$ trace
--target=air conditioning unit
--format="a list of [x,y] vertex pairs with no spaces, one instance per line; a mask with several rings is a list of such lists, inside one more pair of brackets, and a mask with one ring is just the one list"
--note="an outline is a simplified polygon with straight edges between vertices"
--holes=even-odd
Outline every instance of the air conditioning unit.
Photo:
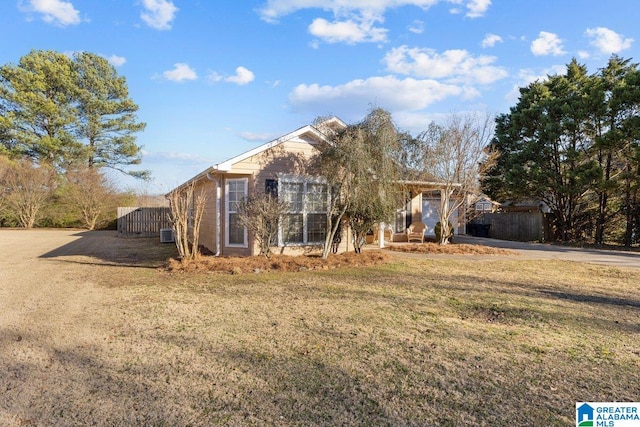
[[165,229],[160,229],[160,242],[163,243],[170,243],[175,242],[175,238],[174,236],[173,229],[169,228],[163,228]]

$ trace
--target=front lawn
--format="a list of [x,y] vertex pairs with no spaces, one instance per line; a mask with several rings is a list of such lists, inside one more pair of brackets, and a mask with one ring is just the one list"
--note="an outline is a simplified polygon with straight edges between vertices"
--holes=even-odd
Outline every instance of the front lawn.
[[[73,349],[66,371],[48,373],[38,384],[51,397],[28,406],[14,395],[9,412],[47,424],[79,419],[81,424],[136,425],[252,425],[297,426],[320,425],[508,426],[531,425],[558,426],[574,425],[576,401],[638,401],[640,385],[640,272],[566,262],[505,259],[487,260],[397,258],[375,267],[355,267],[285,273],[242,274],[172,273],[147,269],[103,267],[106,273],[96,276],[96,292],[109,292],[109,307],[87,310],[85,322],[96,322],[95,313],[104,313],[100,344]],[[21,366],[8,366],[13,375],[28,377]],[[39,394],[39,390],[22,390],[25,395]],[[69,325],[68,335],[73,338],[75,325]]]
[[[172,288],[143,287],[148,298],[132,311],[143,314],[135,322],[157,327],[153,333],[140,335],[136,326],[124,334],[144,344],[122,359],[124,364],[135,356],[151,358],[152,364],[134,365],[153,387],[163,388],[164,377],[190,389],[191,411],[212,422],[309,425],[528,425],[533,419],[540,425],[571,425],[576,401],[636,401],[640,391],[640,276],[619,270],[567,263],[508,261],[485,262],[425,261],[408,260],[375,268],[296,274],[233,276],[233,280],[199,276],[159,279]],[[172,370],[170,359],[179,363]]]

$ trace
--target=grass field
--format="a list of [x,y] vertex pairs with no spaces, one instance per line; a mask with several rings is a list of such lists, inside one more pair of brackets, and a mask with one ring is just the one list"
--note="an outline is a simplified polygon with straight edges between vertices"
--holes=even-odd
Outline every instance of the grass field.
[[[113,338],[124,346],[112,356],[145,386],[159,394],[173,382],[185,391],[176,407],[161,405],[172,425],[178,419],[192,419],[195,423],[369,425],[525,425],[534,420],[542,425],[567,425],[573,420],[575,401],[636,401],[640,396],[640,277],[600,267],[548,263],[498,262],[492,263],[408,261],[383,267],[326,273],[227,277],[170,277],[154,274],[151,281],[132,278],[128,281],[137,295],[130,305],[133,320]],[[126,347],[126,342],[138,342],[131,350]],[[548,279],[543,271],[555,273]]]
[[501,259],[480,262],[472,260],[397,258],[380,266],[320,271],[226,275],[214,274],[169,273],[151,268],[108,267],[109,274],[92,275],[95,288],[110,295],[99,320],[102,336],[82,345],[70,345],[57,353],[45,403],[29,406],[12,393],[4,404],[16,423],[72,425],[264,425],[517,426],[524,425],[565,426],[575,423],[575,401],[638,401],[640,397],[640,272],[566,262]]

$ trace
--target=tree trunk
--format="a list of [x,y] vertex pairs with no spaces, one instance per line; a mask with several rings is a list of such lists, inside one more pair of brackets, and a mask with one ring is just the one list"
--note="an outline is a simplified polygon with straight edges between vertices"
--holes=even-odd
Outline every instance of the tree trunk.
[[[598,215],[596,225],[596,233],[595,244],[600,245],[604,243],[604,234],[606,226],[608,198],[608,190],[603,187],[599,196]],[[611,175],[612,154],[609,152],[606,159],[604,174],[604,182],[606,186],[609,183]]]
[[625,212],[626,224],[624,238],[624,247],[632,247],[633,231],[633,226],[634,220],[632,203],[631,184],[631,176],[630,178],[631,165],[627,163],[626,170],[627,168],[627,175],[625,181]]

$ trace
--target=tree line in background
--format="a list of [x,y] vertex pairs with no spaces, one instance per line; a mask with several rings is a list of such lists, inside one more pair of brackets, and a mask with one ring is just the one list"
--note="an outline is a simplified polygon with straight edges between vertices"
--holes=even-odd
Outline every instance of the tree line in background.
[[141,147],[136,144],[136,133],[144,130],[145,124],[138,121],[136,114],[138,107],[129,96],[126,81],[103,57],[88,52],[77,52],[72,57],[53,51],[34,50],[21,58],[18,64],[7,64],[0,67],[0,221],[2,225],[32,227],[37,224],[47,226],[77,226],[81,224],[90,229],[103,225],[107,218],[105,211],[121,203],[118,199],[132,198],[130,194],[119,194],[104,173],[106,169],[116,170],[139,178],[148,178],[148,171],[128,169],[141,162]]
[[612,55],[606,67],[593,74],[575,60],[568,64],[564,74],[550,76],[545,80],[537,81],[520,90],[520,99],[510,112],[496,117],[496,131],[490,147],[501,154],[483,181],[484,191],[497,202],[531,200],[544,203],[549,207],[554,239],[561,241],[587,240],[599,244],[617,242],[630,246],[640,240],[640,69],[631,60]]
[[130,205],[136,202],[137,196],[132,193],[118,191],[98,169],[88,168],[69,170],[62,176],[55,169],[47,165],[37,165],[27,158],[12,160],[5,156],[0,156],[0,226],[31,228],[35,226],[48,227],[82,227],[90,230],[110,226],[115,218],[115,214],[117,206]]

